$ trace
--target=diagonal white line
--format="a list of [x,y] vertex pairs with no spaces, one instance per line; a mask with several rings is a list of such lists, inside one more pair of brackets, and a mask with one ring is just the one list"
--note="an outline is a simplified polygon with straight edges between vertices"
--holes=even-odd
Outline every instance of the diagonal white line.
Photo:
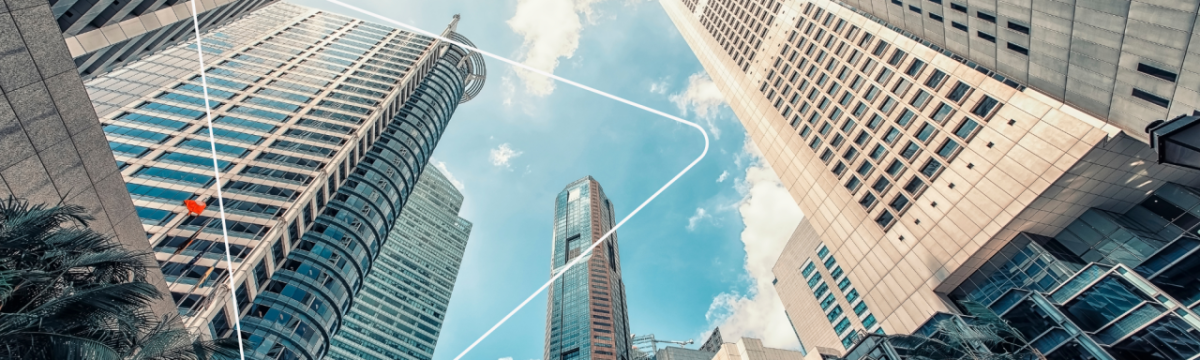
[[[227,276],[234,319],[236,334],[241,360],[245,360],[245,352],[241,334],[240,315],[236,298],[236,290],[232,272],[234,268],[231,258],[229,241],[226,224],[226,218],[221,188],[220,171],[217,158],[210,103],[202,48],[202,39],[198,24],[196,5],[196,0],[191,0],[191,14],[193,21],[193,26],[196,37],[196,45],[201,82],[205,104],[205,111],[211,150],[212,154],[216,193],[220,215],[222,232],[224,242],[227,268]],[[203,231],[206,224],[198,231]]]
[[479,53],[522,69],[551,78],[608,98],[687,125],[699,130],[704,138],[705,143],[702,153],[686,167],[601,237],[581,254],[555,274],[543,285],[469,346],[453,359],[459,360],[510,318],[567,271],[583,259],[583,254],[587,254],[606,240],[627,221],[636,214],[706,156],[709,146],[709,139],[705,130],[697,124],[634,102],[526,65],[441,36],[345,3],[338,0],[328,0],[328,1],[365,14],[375,18]]

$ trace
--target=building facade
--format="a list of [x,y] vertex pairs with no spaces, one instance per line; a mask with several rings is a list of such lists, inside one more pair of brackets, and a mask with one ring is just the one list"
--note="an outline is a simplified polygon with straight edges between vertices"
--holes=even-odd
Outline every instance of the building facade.
[[[10,1],[0,5],[0,59],[0,187],[0,199],[15,197],[33,204],[63,204],[83,206],[94,219],[88,224],[92,229],[113,239],[126,248],[139,253],[151,252],[133,204],[124,188],[124,183],[82,82],[47,3]],[[148,271],[147,281],[156,285],[161,293],[169,292],[159,271]],[[175,311],[169,299],[155,302],[152,312],[166,315]]]
[[763,346],[762,341],[758,339],[742,337],[735,342],[729,342],[723,343],[719,349],[711,358],[713,360],[806,360],[805,355],[799,351],[771,348]]
[[429,167],[424,170],[373,266],[335,339],[326,359],[342,360],[427,359],[432,357],[455,282],[471,229],[472,224],[458,215],[464,196],[437,168]]
[[936,313],[958,311],[950,294],[1000,250],[1023,233],[1056,236],[1090,208],[1122,214],[1144,201],[1151,192],[1169,182],[1195,187],[1200,179],[1194,171],[1154,164],[1153,153],[1127,123],[1117,122],[1001,74],[973,59],[976,49],[964,54],[924,39],[850,5],[833,1],[782,1],[664,0],[660,1],[805,215],[774,267],[777,290],[801,341],[809,348],[848,350],[860,333],[912,333]]
[[207,31],[270,4],[276,0],[216,0],[191,2],[184,0],[112,0],[90,1],[67,0],[63,1],[50,1],[50,14],[56,21],[79,74],[85,79],[92,78],[181,42],[195,39],[191,8],[194,4],[200,32]]
[[1194,0],[1162,1],[1063,1],[951,0],[934,2],[917,0],[846,0],[847,4],[872,15],[889,24],[958,54],[1011,80],[1031,87],[1117,126],[1132,136],[1144,139],[1146,125],[1157,119],[1168,119],[1200,108],[1200,48],[1194,49],[1198,2]]
[[711,360],[717,353],[709,351],[688,349],[680,347],[669,346],[658,350],[654,359],[657,360]]
[[[203,45],[216,150],[210,146],[194,41],[174,46],[93,79],[86,84],[117,163],[178,308],[188,326],[215,337],[230,336],[238,317],[255,359],[317,359],[323,356],[378,254],[457,105],[478,93],[484,79],[482,56],[432,38],[290,4],[278,2],[204,34]],[[222,191],[232,264],[226,261],[216,186]],[[189,214],[181,202],[192,199],[209,206],[201,215]],[[442,34],[469,43],[454,30],[457,16]],[[236,309],[226,284],[230,276],[236,285]],[[214,178],[214,152],[221,184]]]
[[556,198],[552,245],[551,276],[558,274],[566,265],[580,256],[584,257],[577,265],[566,270],[551,286],[548,295],[547,318],[544,359],[566,360],[573,359],[631,360],[630,332],[619,255],[618,239],[615,232],[591,252],[583,252],[615,226],[616,216],[613,207],[597,181],[587,176],[568,184]]

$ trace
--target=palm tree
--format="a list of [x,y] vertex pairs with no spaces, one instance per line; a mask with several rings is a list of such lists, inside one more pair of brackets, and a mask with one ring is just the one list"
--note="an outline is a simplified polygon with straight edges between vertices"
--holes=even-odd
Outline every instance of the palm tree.
[[195,342],[193,335],[171,326],[177,321],[169,317],[159,318],[147,310],[149,305],[162,297],[157,288],[145,281],[148,267],[153,266],[149,254],[132,252],[86,226],[91,218],[82,207],[71,205],[52,206],[33,205],[12,197],[0,203],[0,358],[39,359],[224,359],[237,357],[237,348],[225,340]]

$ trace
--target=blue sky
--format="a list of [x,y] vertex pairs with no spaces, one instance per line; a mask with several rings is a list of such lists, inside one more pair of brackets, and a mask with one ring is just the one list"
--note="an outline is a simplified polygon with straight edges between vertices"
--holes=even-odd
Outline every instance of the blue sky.
[[[703,341],[701,333],[722,324],[724,332],[763,338],[769,346],[795,347],[795,340],[770,285],[770,267],[801,215],[770,169],[763,165],[746,145],[745,131],[726,106],[688,47],[657,2],[638,0],[519,0],[481,1],[345,0],[370,11],[435,32],[445,28],[454,13],[463,15],[458,29],[480,48],[667,112],[693,119],[710,130],[712,142],[708,157],[618,231],[632,332],[656,334],[660,339]],[[549,278],[549,258],[554,196],[569,182],[590,174],[600,182],[621,216],[625,216],[697,156],[704,143],[695,129],[573,87],[519,74],[506,64],[488,58],[488,83],[479,97],[459,107],[433,156],[436,164],[461,183],[466,200],[461,216],[475,223],[434,359],[450,360]],[[466,359],[541,359],[546,303],[543,293],[475,349]],[[323,0],[302,0],[295,3],[362,18],[367,17]]]

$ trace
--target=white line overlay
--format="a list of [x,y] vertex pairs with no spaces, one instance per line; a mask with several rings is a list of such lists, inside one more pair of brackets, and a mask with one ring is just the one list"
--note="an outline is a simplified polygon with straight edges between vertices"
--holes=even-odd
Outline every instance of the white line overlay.
[[351,9],[378,19],[479,53],[511,65],[588,91],[675,121],[693,127],[702,133],[705,142],[703,151],[700,155],[658,190],[578,256],[555,274],[544,284],[458,355],[453,360],[459,360],[463,357],[539,294],[547,288],[564,273],[583,259],[585,254],[589,254],[592,250],[609,238],[616,230],[658,196],[695,165],[705,157],[709,148],[709,140],[707,132],[697,124],[614,95],[593,88],[529,66],[441,36],[398,21],[393,20],[355,6],[350,5],[338,0],[326,0],[332,3]]
[[[207,125],[212,155],[215,181],[214,187],[216,191],[226,258],[226,263],[229,268],[226,272],[229,286],[231,303],[233,307],[233,314],[237,341],[241,360],[245,360],[245,352],[240,324],[240,312],[236,298],[236,290],[234,281],[233,270],[226,224],[226,218],[221,187],[220,171],[215,146],[215,140],[211,115],[211,110],[203,56],[201,35],[198,25],[196,5],[196,0],[191,0],[191,13],[196,40],[199,69],[203,93]],[[203,231],[208,224],[204,223],[198,231]]]

